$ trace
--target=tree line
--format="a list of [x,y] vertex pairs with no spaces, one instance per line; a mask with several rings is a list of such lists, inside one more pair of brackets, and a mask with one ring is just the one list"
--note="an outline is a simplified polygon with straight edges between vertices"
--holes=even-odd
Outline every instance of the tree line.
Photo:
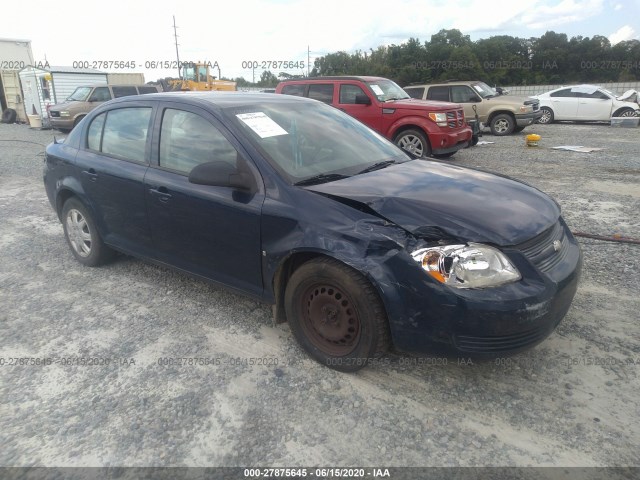
[[[569,39],[566,34],[549,31],[539,37],[524,38],[502,35],[474,41],[456,29],[443,29],[423,43],[417,37],[399,45],[380,46],[367,52],[359,50],[353,53],[341,51],[325,55],[315,60],[311,76],[344,75],[369,75],[390,78],[403,86],[413,83],[425,83],[448,80],[482,80],[493,86],[617,82],[640,80],[640,41],[635,39],[612,44],[606,37],[598,35],[591,37],[574,36]],[[255,86],[274,87],[278,80],[293,77],[283,72],[277,75],[269,71],[264,71],[259,82],[252,84],[241,77],[234,79],[241,86]]]

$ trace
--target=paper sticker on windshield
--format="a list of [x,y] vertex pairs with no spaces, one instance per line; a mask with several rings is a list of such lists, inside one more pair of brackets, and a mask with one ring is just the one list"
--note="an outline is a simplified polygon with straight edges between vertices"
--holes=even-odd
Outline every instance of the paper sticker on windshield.
[[262,112],[238,114],[236,116],[262,138],[289,134],[282,127],[264,113]]
[[370,84],[371,89],[373,90],[376,95],[384,95],[384,93],[382,89],[376,84]]

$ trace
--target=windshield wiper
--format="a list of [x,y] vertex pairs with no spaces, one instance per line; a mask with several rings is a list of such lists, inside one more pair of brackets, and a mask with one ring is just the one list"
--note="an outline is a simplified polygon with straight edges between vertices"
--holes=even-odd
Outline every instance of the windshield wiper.
[[319,184],[342,179],[349,178],[349,175],[338,174],[336,173],[331,173],[327,174],[323,173],[324,174],[319,174],[303,180],[294,183],[294,185],[299,186]]
[[385,100],[383,101],[386,102],[393,101],[397,100],[411,98],[409,97],[393,97]]
[[359,172],[357,173],[360,174],[367,173],[372,171],[377,170],[384,168],[389,165],[396,163],[396,161],[394,160],[387,160],[379,162],[373,164]]

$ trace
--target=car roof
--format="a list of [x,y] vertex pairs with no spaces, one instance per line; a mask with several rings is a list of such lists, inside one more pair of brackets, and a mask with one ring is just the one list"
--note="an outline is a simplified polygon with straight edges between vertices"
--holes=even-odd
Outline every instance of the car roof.
[[205,92],[187,91],[185,92],[164,92],[141,95],[135,95],[123,97],[110,101],[109,105],[124,103],[135,102],[143,100],[157,100],[187,104],[205,107],[217,107],[217,109],[247,106],[258,103],[277,103],[282,104],[302,102],[314,102],[316,101],[301,97],[286,95],[275,95],[271,93],[237,92]]
[[448,81],[437,82],[425,84],[410,84],[403,88],[418,87],[438,86],[445,85],[468,85],[478,83],[484,83],[479,80],[446,80]]
[[369,81],[384,80],[389,80],[388,78],[375,76],[322,76],[318,77],[309,77],[298,79],[284,80],[279,83],[294,83],[298,82],[303,83],[309,81],[317,82],[318,81],[348,80],[355,80],[369,82]]

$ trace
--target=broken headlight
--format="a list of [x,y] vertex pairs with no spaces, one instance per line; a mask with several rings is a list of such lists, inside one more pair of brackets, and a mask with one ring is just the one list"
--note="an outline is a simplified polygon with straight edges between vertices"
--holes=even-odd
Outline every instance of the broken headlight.
[[427,273],[441,283],[458,288],[477,288],[492,287],[520,280],[521,276],[517,269],[503,253],[492,247],[482,244],[470,243],[466,245],[459,245],[437,246],[419,249],[411,253],[414,260],[418,262]]

